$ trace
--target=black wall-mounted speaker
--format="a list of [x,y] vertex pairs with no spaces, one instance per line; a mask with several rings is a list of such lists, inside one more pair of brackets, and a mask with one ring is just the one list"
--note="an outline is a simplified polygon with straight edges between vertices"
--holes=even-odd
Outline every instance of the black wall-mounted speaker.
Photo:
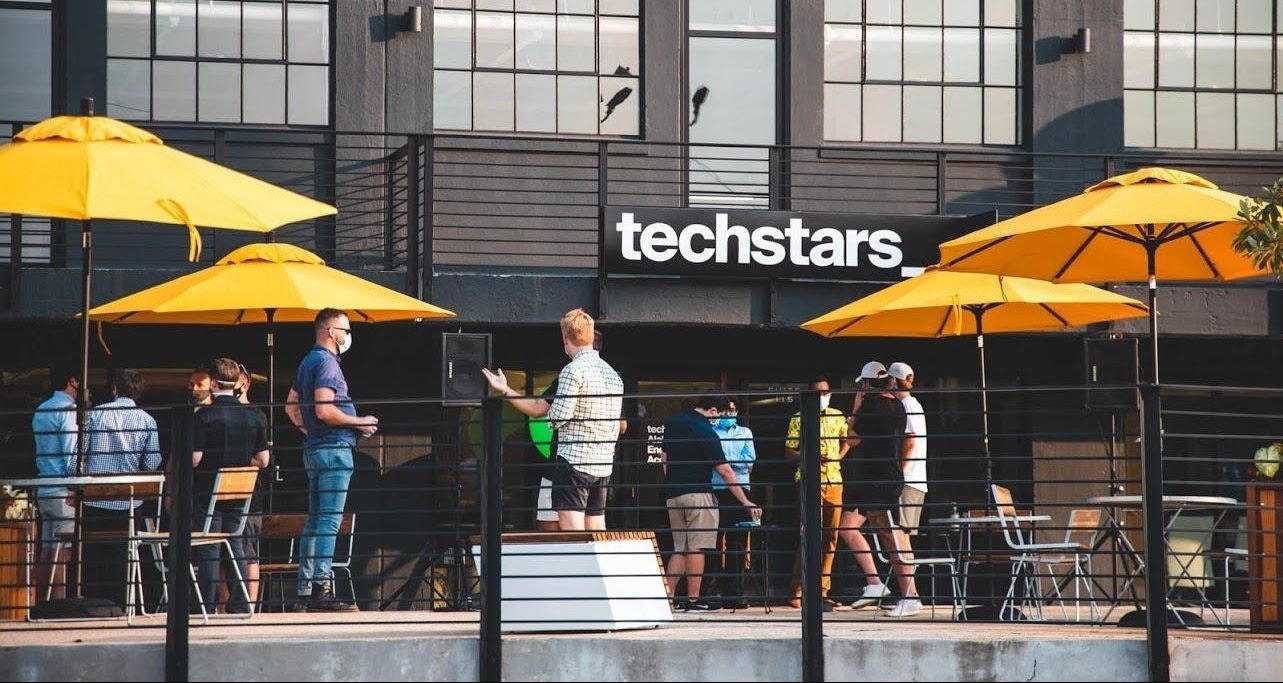
[[490,367],[492,339],[490,334],[470,333],[443,333],[442,350],[442,397],[446,405],[479,405],[488,393],[488,384],[481,370]]
[[[1139,382],[1138,367],[1138,342],[1136,338],[1085,338],[1086,381],[1090,389],[1087,393],[1086,409],[1117,412],[1138,410],[1139,405],[1139,392],[1136,386]],[[1098,389],[1097,386],[1130,385],[1126,388]]]

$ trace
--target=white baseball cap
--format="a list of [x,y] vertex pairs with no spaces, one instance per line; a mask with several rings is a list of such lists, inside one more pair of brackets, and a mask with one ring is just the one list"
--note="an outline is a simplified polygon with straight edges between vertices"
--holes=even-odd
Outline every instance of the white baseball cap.
[[914,376],[914,372],[911,366],[903,362],[895,362],[888,368],[888,372],[891,376],[901,380],[905,380],[910,376]]
[[886,367],[881,363],[877,361],[870,361],[864,365],[858,379],[878,379],[885,378],[888,374]]

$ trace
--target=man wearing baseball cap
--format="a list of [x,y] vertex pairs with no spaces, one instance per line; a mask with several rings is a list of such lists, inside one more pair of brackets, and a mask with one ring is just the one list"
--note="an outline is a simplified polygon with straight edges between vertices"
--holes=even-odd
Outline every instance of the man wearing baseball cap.
[[908,535],[916,535],[926,494],[928,490],[926,458],[927,454],[927,430],[924,407],[911,393],[915,382],[914,369],[905,362],[895,362],[887,370],[893,379],[895,392],[905,409],[907,420],[905,432],[907,455],[904,461],[904,471],[905,485],[900,498],[901,504],[899,525]]

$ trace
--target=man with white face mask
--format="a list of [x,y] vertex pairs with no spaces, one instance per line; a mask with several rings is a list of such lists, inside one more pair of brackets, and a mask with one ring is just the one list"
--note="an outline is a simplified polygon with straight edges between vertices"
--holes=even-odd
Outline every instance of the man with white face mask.
[[327,308],[318,313],[314,321],[315,345],[300,363],[295,383],[287,398],[286,412],[295,426],[305,434],[303,457],[309,485],[308,517],[300,543],[298,586],[298,600],[292,611],[323,612],[356,610],[355,604],[339,600],[332,594],[332,564],[338,530],[353,469],[353,453],[358,436],[372,436],[377,430],[378,419],[372,416],[358,416],[339,362],[339,356],[351,347],[353,339],[348,316],[340,310]]
[[[823,534],[822,540],[824,551],[822,562],[821,590],[824,611],[832,611],[836,604],[828,599],[834,555],[838,541],[838,531],[842,509],[843,491],[841,461],[845,456],[849,447],[847,443],[847,422],[843,413],[830,405],[831,391],[829,381],[824,378],[817,378],[808,385],[810,389],[820,392],[820,481],[821,487]],[[786,455],[793,460],[800,460],[800,413],[795,413],[790,420],[785,443]],[[793,570],[793,598],[791,605],[796,608],[801,606],[800,551]],[[800,467],[794,478],[800,482]]]

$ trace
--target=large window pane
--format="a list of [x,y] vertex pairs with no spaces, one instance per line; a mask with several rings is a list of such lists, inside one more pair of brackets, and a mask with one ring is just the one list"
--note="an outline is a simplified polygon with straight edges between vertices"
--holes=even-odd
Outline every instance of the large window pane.
[[1154,99],[1155,95],[1153,91],[1126,91],[1124,97],[1124,113],[1125,121],[1124,142],[1125,146],[1134,147],[1153,147],[1155,143]]
[[558,131],[562,133],[581,134],[597,134],[599,96],[596,77],[587,76],[558,76],[557,102],[558,106]]
[[52,69],[51,64],[51,25],[50,12],[45,10],[0,9],[0,119],[34,121],[48,117],[51,112]]
[[469,130],[472,126],[472,90],[471,85],[472,73],[468,71],[438,71],[433,74],[433,127],[439,129]]
[[1235,33],[1235,7],[1237,0],[1197,0],[1197,7],[1196,24],[1198,32],[1229,33]]
[[150,62],[146,60],[107,59],[107,115],[118,118],[133,119],[145,119],[150,118],[151,73]]
[[589,15],[594,12],[594,0],[558,0],[558,12],[566,14],[582,14]]
[[198,4],[198,55],[204,57],[233,59],[241,57],[241,3],[237,0],[207,0]]
[[1126,29],[1131,30],[1153,31],[1155,27],[1155,0],[1125,0],[1124,13],[1124,24]]
[[1236,29],[1238,33],[1265,34],[1270,33],[1273,24],[1271,0],[1239,0],[1238,5],[1237,25]]
[[978,144],[982,142],[982,89],[978,87],[944,87],[944,122],[943,141],[947,143]]
[[1159,4],[1159,31],[1194,31],[1196,26],[1195,0],[1161,0]]
[[[517,0],[515,4],[516,11],[521,12],[555,13],[557,5],[556,0]],[[439,1],[436,6],[442,6]]]
[[292,62],[328,63],[330,54],[329,41],[329,7],[325,5],[290,3],[287,9],[288,33],[288,58]]
[[201,62],[198,69],[198,119],[203,122],[239,122],[241,117],[241,99],[240,64]]
[[1270,36],[1239,36],[1237,43],[1237,56],[1236,65],[1237,77],[1236,88],[1240,90],[1258,89],[1267,90],[1273,87],[1271,68],[1273,61],[1272,47],[1274,42]]
[[942,0],[913,0],[906,2],[903,8],[904,24],[909,25],[915,25],[938,26],[943,24],[943,11]]
[[1194,92],[1158,92],[1155,99],[1156,119],[1156,147],[1193,148],[1195,143],[1195,119]]
[[556,70],[556,19],[554,15],[520,14],[516,16],[516,63],[518,69],[545,70]]
[[512,131],[515,125],[515,89],[513,73],[494,73],[476,72],[473,77],[473,104],[474,128],[478,130]]
[[558,16],[558,71],[569,71],[595,72],[595,22],[592,17],[570,16]]
[[516,113],[518,130],[532,132],[556,132],[556,76],[540,74],[520,74],[516,75]]
[[598,5],[600,14],[605,15],[622,15],[635,17],[639,15],[639,0],[599,0]]
[[980,31],[971,29],[954,29],[946,28],[944,32],[944,81],[956,83],[978,83],[981,77],[980,60]]
[[862,80],[861,67],[861,57],[862,49],[861,42],[862,28],[857,25],[825,25],[825,43],[824,56],[825,60],[824,79],[831,82],[856,82]]
[[[944,0],[943,12],[945,25],[954,26],[977,26],[980,22],[980,0]],[[988,0],[987,4],[994,4],[997,10],[994,14],[995,21],[1001,21],[1005,18],[1000,16],[1003,10],[1008,10],[1014,5],[1008,0]],[[1014,25],[1014,15],[1008,20],[1012,23],[1003,25]]]
[[898,142],[901,138],[902,114],[901,85],[868,85],[864,87],[863,125],[863,140],[870,142]]
[[1016,92],[1014,88],[986,88],[984,92],[984,143],[989,144],[1016,144],[1017,117]]
[[903,24],[902,4],[901,0],[865,0],[866,22],[870,24]]
[[188,61],[162,61],[158,60],[153,63],[153,105],[152,118],[157,120],[174,121],[195,121],[197,116],[196,103],[196,63]]
[[323,125],[329,122],[329,68],[324,66],[290,65],[287,73],[289,93],[287,98],[288,116],[288,123],[298,125]]
[[286,82],[286,69],[285,65],[269,64],[245,64],[243,68],[243,103],[244,119],[245,123],[284,124],[286,120],[285,104]]
[[1197,86],[1201,88],[1216,88],[1229,90],[1234,88],[1235,68],[1234,35],[1199,34],[1196,39],[1197,51],[1196,64]]
[[157,55],[172,56],[196,56],[196,16],[197,10],[195,0],[158,0],[155,5],[155,38]]
[[942,30],[938,28],[906,27],[904,31],[904,81],[939,82],[943,75],[943,47]]
[[825,22],[837,22],[858,23],[862,22],[862,0],[824,0],[825,16]]
[[1195,42],[1193,34],[1160,34],[1158,50],[1159,60],[1159,87],[1194,87],[1194,81]]
[[434,14],[434,27],[433,62],[435,68],[472,69],[472,16],[470,12],[438,10]]
[[637,19],[604,17],[599,19],[600,51],[599,61],[600,71],[603,75],[636,76],[640,74],[639,43],[639,23]]
[[284,51],[283,40],[283,6],[276,3],[246,3],[243,9],[244,44],[243,48],[245,59],[282,60]]
[[834,141],[859,141],[861,137],[861,86],[853,84],[826,84],[824,90],[824,139]]
[[903,104],[904,110],[903,138],[905,142],[939,143],[942,139],[942,88],[937,86],[906,86],[904,90]]
[[1197,146],[1201,148],[1226,149],[1233,149],[1235,145],[1235,95],[1231,93],[1205,93],[1197,93],[1196,99]]
[[985,25],[996,27],[1017,27],[1019,23],[1020,4],[1021,0],[984,0]]
[[512,11],[514,8],[513,0],[475,0],[474,5],[477,10],[483,10]]
[[150,3],[144,0],[108,0],[107,6],[108,18],[107,52],[108,56],[129,57],[150,57]]
[[726,38],[690,38],[689,77],[692,98],[701,87],[706,89],[706,96],[698,110],[698,118],[693,104],[688,105],[688,121],[697,121],[689,127],[690,142],[748,144],[774,144],[776,139],[775,120],[775,42],[770,40]]
[[[514,64],[514,16],[510,14],[479,12],[475,14],[476,30],[476,68],[486,68],[512,69]],[[482,85],[475,81],[475,86],[479,89]]]
[[1017,34],[1016,30],[998,29],[985,29],[984,34],[984,81],[986,85],[1004,85],[1013,86],[1017,84]]
[[1277,143],[1275,129],[1276,116],[1274,111],[1275,99],[1274,95],[1240,94],[1237,98],[1237,149],[1274,150]]
[[1155,33],[1129,32],[1124,33],[1124,86],[1128,88],[1154,88],[1155,54]]
[[775,0],[689,0],[690,27],[691,31],[705,31],[774,32],[776,20],[775,13],[776,4]]
[[601,134],[614,135],[637,135],[639,131],[639,107],[640,97],[638,80],[633,78],[602,77],[600,81],[600,90],[599,97],[600,107],[599,126]]
[[870,81],[883,80],[899,81],[902,77],[902,42],[903,28],[896,26],[868,26],[866,30],[867,47],[865,79]]

